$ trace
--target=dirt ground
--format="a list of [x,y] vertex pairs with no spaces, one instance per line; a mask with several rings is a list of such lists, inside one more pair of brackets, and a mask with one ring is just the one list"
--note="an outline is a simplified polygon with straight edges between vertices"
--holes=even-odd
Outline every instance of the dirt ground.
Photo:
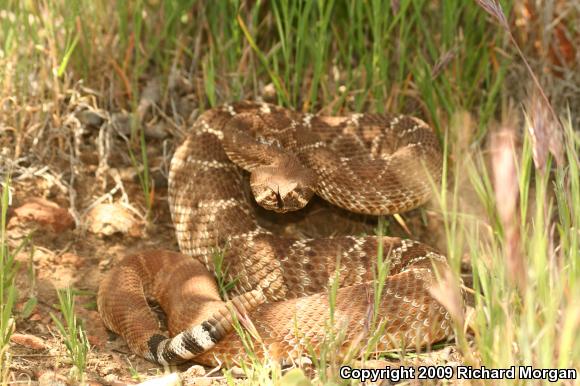
[[[170,118],[143,100],[139,125],[145,128],[148,159],[154,188],[151,192],[152,209],[147,220],[144,196],[135,167],[130,158],[128,147],[138,152],[140,148],[127,139],[129,116],[119,112],[109,112],[93,104],[82,104],[85,96],[80,90],[76,99],[62,100],[62,115],[45,122],[45,130],[37,138],[13,138],[18,146],[7,146],[20,154],[13,154],[11,193],[8,227],[9,246],[13,252],[24,241],[24,246],[15,257],[19,264],[17,278],[18,300],[16,306],[16,326],[11,348],[13,355],[11,366],[14,380],[23,383],[40,380],[42,384],[63,384],[72,368],[64,343],[50,315],[60,315],[56,290],[70,286],[79,291],[76,300],[76,314],[84,324],[91,347],[86,372],[89,383],[112,385],[134,383],[165,373],[163,369],[132,354],[120,338],[105,329],[96,310],[96,294],[100,280],[115,263],[132,251],[151,248],[178,249],[167,203],[167,172],[171,154],[197,115],[196,103],[184,92],[179,100],[190,105],[178,119]],[[377,223],[375,218],[353,215],[337,209],[317,199],[301,212],[283,216],[267,214],[259,210],[265,224],[279,232],[312,236],[372,233]],[[407,213],[403,216],[412,237],[392,218],[388,219],[388,235],[411,237],[444,250],[444,233],[440,216],[428,207]],[[202,376],[205,370],[195,367],[196,376]]]

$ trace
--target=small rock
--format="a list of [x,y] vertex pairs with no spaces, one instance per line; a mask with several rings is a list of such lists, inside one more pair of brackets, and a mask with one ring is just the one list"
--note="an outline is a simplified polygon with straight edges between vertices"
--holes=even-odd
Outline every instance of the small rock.
[[82,124],[88,128],[97,129],[101,127],[105,120],[105,118],[95,111],[91,110],[83,110],[76,113],[76,117]]
[[84,265],[84,259],[73,253],[67,252],[60,256],[60,262],[65,265],[71,265],[76,268],[79,268]]
[[127,136],[131,134],[132,124],[133,119],[132,119],[131,115],[125,112],[120,112],[116,113],[113,113],[111,117],[111,125],[121,134]]
[[[163,188],[167,188],[168,186],[168,180],[167,176],[163,174],[161,170],[157,169],[150,171],[150,176],[155,188],[156,189]],[[136,183],[139,183],[139,177],[136,173],[131,180]]]
[[219,384],[219,382],[214,382],[214,380],[210,377],[185,378],[182,377],[181,381],[181,385],[186,386],[211,386],[217,384]]
[[196,87],[188,75],[173,68],[172,68],[169,75],[168,80],[168,88],[171,92],[176,93],[195,93]]
[[106,271],[111,268],[110,267],[111,263],[111,259],[106,259],[99,261],[98,265],[99,271]]
[[182,373],[183,376],[196,377],[201,377],[206,375],[206,371],[204,367],[199,365],[192,365],[192,366],[188,368],[185,372]]
[[10,341],[16,344],[35,350],[43,350],[49,347],[43,339],[33,335],[25,334],[15,333],[10,336]]
[[33,262],[39,264],[37,263],[44,264],[49,262],[53,259],[54,255],[55,254],[51,251],[47,250],[36,249],[36,247],[32,252],[32,260]]
[[38,378],[38,386],[67,386],[67,378],[52,371],[44,371]]
[[111,168],[111,173],[119,174],[118,175],[122,181],[139,181],[137,171],[135,167],[131,166],[130,167],[118,168]]
[[131,212],[119,204],[99,204],[90,210],[85,219],[85,224],[88,230],[93,233],[102,236],[110,236],[117,233],[126,234],[132,237],[141,237],[142,233],[142,222],[137,219]]
[[275,100],[276,96],[276,91],[275,87],[273,83],[268,83],[263,87],[262,91],[262,95],[265,101],[272,102]]
[[38,313],[34,313],[33,315],[32,313],[32,317],[31,315],[29,319],[31,321],[38,321],[42,320],[42,315]]
[[149,114],[153,106],[157,104],[160,100],[161,96],[161,86],[160,82],[158,78],[153,78],[148,81],[145,87],[141,93],[139,104],[137,108],[137,115],[141,121],[144,121]]
[[[136,382],[128,381],[122,380],[124,379],[119,378],[119,376],[114,374],[108,374],[101,379],[103,379],[103,383],[102,384],[109,386],[123,386],[132,385],[136,384]],[[121,369],[117,369],[118,372]]]
[[146,138],[153,139],[164,139],[168,134],[165,128],[165,124],[162,122],[154,122],[156,123],[149,124],[145,124],[144,132],[146,137]]
[[171,374],[164,376],[153,378],[138,384],[142,386],[177,386],[181,385],[180,378],[178,373],[171,373]]
[[54,232],[58,233],[74,228],[75,224],[73,217],[70,214],[67,209],[62,208],[53,202],[42,198],[32,198],[19,207],[14,210],[15,215],[11,220],[11,226],[15,222],[19,223],[28,222],[34,222],[48,227]]
[[231,375],[237,378],[241,378],[246,377],[246,375],[244,371],[241,367],[237,366],[232,366],[230,369],[230,371]]
[[103,377],[104,381],[109,384],[113,384],[117,382],[118,382],[119,378],[118,375],[111,373],[109,373]]
[[190,367],[180,375],[181,379],[183,385],[188,385],[203,386],[208,385],[208,386],[213,384],[211,377],[205,377],[206,371],[204,367],[198,365],[194,365]]
[[183,96],[177,97],[174,103],[177,116],[181,117],[184,121],[179,120],[179,124],[185,125],[194,122],[199,114],[197,113],[199,112],[197,108],[196,99],[189,95],[185,95]]

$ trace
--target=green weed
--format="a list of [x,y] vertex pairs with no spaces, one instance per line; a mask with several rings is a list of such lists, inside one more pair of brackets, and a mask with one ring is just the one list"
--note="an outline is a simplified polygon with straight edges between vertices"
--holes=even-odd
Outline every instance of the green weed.
[[75,309],[74,301],[75,295],[72,288],[68,287],[57,291],[59,302],[59,307],[61,311],[64,323],[52,312],[51,316],[58,329],[63,339],[69,355],[74,367],[72,374],[82,384],[85,380],[85,371],[87,363],[87,356],[90,349],[90,345],[84,328],[82,323],[75,314],[74,307]]
[[9,351],[10,343],[10,338],[15,329],[13,311],[16,298],[15,276],[17,271],[17,265],[14,259],[15,254],[9,251],[6,232],[7,212],[9,204],[9,199],[10,179],[8,175],[2,185],[0,224],[0,378],[3,385],[8,384],[11,355]]

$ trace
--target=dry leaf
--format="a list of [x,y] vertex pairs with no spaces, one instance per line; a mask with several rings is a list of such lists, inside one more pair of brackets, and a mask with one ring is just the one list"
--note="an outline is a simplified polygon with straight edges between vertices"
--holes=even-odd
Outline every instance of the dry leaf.
[[31,198],[22,205],[14,210],[14,215],[11,219],[11,224],[23,222],[34,222],[46,226],[51,230],[58,233],[74,228],[75,224],[73,217],[70,214],[67,209],[62,208],[53,202],[42,198]]
[[15,333],[11,335],[10,340],[13,343],[29,348],[33,350],[44,350],[49,348],[45,341],[41,338],[33,335],[25,334]]

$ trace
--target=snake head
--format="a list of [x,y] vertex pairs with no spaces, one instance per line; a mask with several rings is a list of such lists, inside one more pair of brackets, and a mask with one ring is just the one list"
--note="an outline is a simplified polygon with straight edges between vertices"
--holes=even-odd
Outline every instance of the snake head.
[[271,166],[261,166],[252,171],[250,178],[250,184],[252,192],[257,203],[265,209],[280,213],[298,210],[303,208],[307,204],[314,194],[314,188],[316,179],[314,173],[302,167],[298,170],[290,168]]

